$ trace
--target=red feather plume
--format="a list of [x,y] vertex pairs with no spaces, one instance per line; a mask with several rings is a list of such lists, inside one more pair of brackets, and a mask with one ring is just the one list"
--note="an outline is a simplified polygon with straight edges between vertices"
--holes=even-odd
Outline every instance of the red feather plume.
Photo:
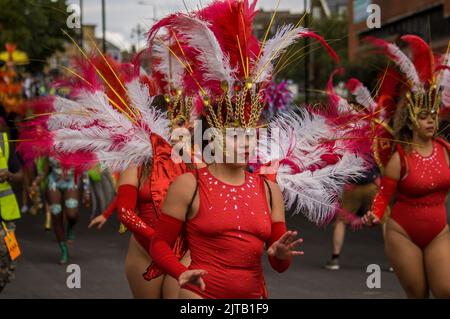
[[249,0],[232,0],[222,1],[214,1],[211,5],[198,12],[198,16],[207,21],[213,21],[211,28],[221,46],[224,53],[228,54],[230,58],[230,63],[232,67],[237,67],[239,71],[239,77],[244,77],[244,69],[240,51],[241,51],[244,58],[245,65],[247,56],[250,61],[256,58],[260,50],[260,45],[258,40],[253,34],[253,21],[257,12],[256,7],[256,0],[254,0],[250,5]]
[[429,46],[423,39],[418,36],[414,35],[405,35],[400,38],[408,44],[411,49],[412,53],[412,61],[415,66],[421,82],[426,83],[431,83],[433,78],[434,70],[434,58],[433,53]]

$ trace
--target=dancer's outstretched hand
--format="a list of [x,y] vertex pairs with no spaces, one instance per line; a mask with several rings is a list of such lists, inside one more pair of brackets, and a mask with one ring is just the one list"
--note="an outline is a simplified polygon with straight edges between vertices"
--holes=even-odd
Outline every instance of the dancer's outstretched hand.
[[371,211],[368,211],[361,219],[363,223],[367,226],[372,226],[380,223],[380,219]]
[[203,292],[205,289],[205,284],[202,278],[203,276],[207,275],[207,271],[198,269],[196,270],[188,270],[181,274],[178,280],[180,287],[182,287],[187,284],[191,283],[199,287]]
[[280,239],[275,242],[268,248],[267,252],[269,256],[275,257],[281,260],[285,260],[292,256],[299,256],[304,255],[304,251],[299,251],[293,250],[303,242],[303,238],[296,239],[297,231],[287,231]]
[[101,213],[100,215],[91,220],[90,225],[89,223],[88,228],[92,228],[93,226],[98,225],[97,228],[97,229],[101,229],[106,222],[107,222],[107,218],[105,218]]

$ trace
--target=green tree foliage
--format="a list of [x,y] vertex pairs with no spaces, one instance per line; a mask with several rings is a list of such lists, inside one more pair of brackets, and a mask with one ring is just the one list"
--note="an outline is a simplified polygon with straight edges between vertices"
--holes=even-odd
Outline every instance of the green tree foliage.
[[17,44],[19,50],[26,52],[30,59],[30,63],[27,67],[28,70],[34,72],[41,71],[44,66],[44,60],[51,56],[57,50],[63,50],[64,42],[68,40],[65,35],[61,32],[61,29],[67,29],[66,22],[68,14],[66,11],[67,5],[65,0],[0,0],[0,50],[3,50],[5,42],[12,42]]

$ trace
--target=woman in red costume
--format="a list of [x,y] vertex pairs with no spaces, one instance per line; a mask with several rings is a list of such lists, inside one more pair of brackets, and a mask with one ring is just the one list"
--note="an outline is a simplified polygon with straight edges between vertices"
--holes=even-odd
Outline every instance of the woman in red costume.
[[[267,297],[262,270],[261,258],[266,247],[272,268],[279,272],[287,270],[293,257],[304,253],[295,249],[303,240],[296,238],[298,232],[286,230],[283,195],[279,186],[260,175],[247,172],[246,168],[255,144],[257,127],[263,106],[262,94],[271,77],[273,68],[272,62],[291,44],[301,37],[310,36],[325,41],[313,33],[300,27],[288,26],[279,29],[274,39],[268,40],[267,48],[262,48],[252,32],[252,24],[255,11],[256,1],[217,1],[202,10],[187,14],[179,13],[171,15],[157,23],[150,33],[150,39],[157,41],[155,30],[166,28],[184,42],[182,52],[171,52],[182,66],[190,71],[183,84],[183,89],[194,87],[201,91],[204,113],[209,129],[205,133],[211,133],[214,159],[209,166],[180,176],[170,185],[151,244],[150,254],[160,270],[177,279],[181,288],[179,298],[258,298]],[[191,265],[187,267],[180,262],[171,249],[180,234],[185,234],[191,256]],[[289,187],[293,189],[297,181],[292,177]],[[204,152],[204,160],[209,162]],[[296,162],[290,161],[292,168]],[[299,169],[298,173],[308,171]]]
[[[175,280],[172,286],[155,266],[147,267],[152,263],[148,253],[154,227],[159,215],[158,211],[170,183],[173,179],[189,170],[185,163],[174,163],[171,156],[172,148],[169,135],[170,127],[179,122],[180,117],[187,117],[187,107],[182,110],[176,107],[176,116],[170,119],[156,107],[155,92],[152,88],[152,83],[146,76],[139,76],[139,68],[134,65],[119,65],[108,57],[92,57],[85,63],[80,63],[79,71],[82,75],[74,79],[74,90],[70,100],[58,97],[46,100],[50,105],[49,117],[39,117],[39,121],[45,121],[32,135],[42,141],[46,141],[44,145],[28,145],[31,151],[37,153],[45,149],[65,163],[74,163],[78,169],[84,169],[100,164],[121,173],[118,185],[118,195],[110,207],[117,206],[119,219],[132,233],[125,263],[126,273],[132,293],[137,298],[157,298],[166,297],[177,297],[179,288]],[[173,251],[181,258],[187,253],[181,235]],[[151,281],[145,280],[142,275],[148,267],[147,278],[155,279]],[[81,77],[84,81],[75,81]]]
[[[149,255],[149,246],[155,224],[159,217],[159,211],[170,183],[176,176],[195,168],[194,164],[202,167],[202,163],[188,164],[176,164],[172,162],[171,157],[172,145],[179,142],[176,138],[179,131],[193,131],[195,115],[195,99],[186,95],[185,91],[182,97],[174,87],[178,87],[178,83],[171,79],[182,78],[185,74],[184,69],[170,68],[165,69],[160,66],[170,55],[168,48],[174,40],[166,38],[164,45],[159,44],[157,48],[151,46],[149,52],[153,55],[152,74],[156,84],[153,94],[164,94],[164,99],[159,99],[158,107],[166,106],[171,130],[170,144],[156,135],[151,136],[153,154],[152,161],[141,166],[131,165],[121,173],[118,183],[118,194],[105,213],[94,219],[89,226],[103,225],[116,207],[118,216],[123,225],[130,230],[132,234],[125,262],[125,270],[130,287],[135,298],[165,298],[170,299],[178,297],[179,284],[174,279],[164,275],[153,265],[149,268],[144,279],[143,274],[152,261]],[[189,265],[190,259],[182,236],[180,236],[174,248],[175,253],[184,265]]]
[[[295,240],[296,232],[286,231],[283,196],[277,185],[266,181],[259,175],[245,172],[246,163],[215,163],[198,170],[198,180],[193,173],[183,175],[176,179],[170,187],[165,200],[155,236],[152,242],[151,253],[157,265],[164,271],[177,279],[181,287],[179,298],[260,298],[265,296],[261,260],[265,244],[268,249],[269,259],[273,268],[281,273],[289,267],[291,256],[303,254],[293,250],[302,240]],[[179,262],[170,248],[181,231],[184,223],[192,261],[189,268]],[[228,152],[236,156],[249,155],[249,145],[236,145],[234,152]],[[226,141],[227,145],[233,144],[229,137]],[[190,206],[193,195],[195,199]],[[230,156],[227,160],[237,157]]]
[[409,84],[408,91],[399,104],[394,125],[398,137],[403,143],[397,145],[396,151],[387,165],[379,191],[375,198],[372,208],[363,219],[369,225],[379,223],[392,198],[396,195],[391,215],[386,224],[385,252],[408,298],[428,298],[430,289],[435,298],[450,298],[450,234],[446,216],[446,198],[450,188],[449,147],[446,141],[436,137],[438,130],[438,117],[441,106],[449,107],[450,72],[448,68],[449,61],[436,60],[427,44],[419,36],[407,35],[400,38],[411,46],[412,62],[393,44],[377,39],[370,40],[384,48],[391,59],[400,66],[406,77],[405,83]]
[[338,95],[333,86],[333,78],[336,73],[341,72],[340,68],[331,74],[327,89],[328,100],[327,111],[331,120],[339,122],[337,125],[343,129],[354,130],[356,127],[359,131],[358,138],[365,139],[368,149],[364,151],[370,163],[363,177],[353,181],[346,188],[340,201],[341,206],[338,211],[333,227],[333,255],[324,268],[331,270],[340,270],[339,257],[344,244],[346,225],[350,224],[353,230],[361,229],[363,224],[358,214],[365,214],[370,207],[378,190],[379,176],[392,155],[392,147],[391,142],[393,138],[392,134],[393,130],[390,126],[396,106],[391,97],[397,90],[400,78],[397,72],[391,68],[381,74],[380,79],[380,87],[374,99],[370,91],[357,78],[352,78],[347,82],[347,86],[354,98],[347,99]]

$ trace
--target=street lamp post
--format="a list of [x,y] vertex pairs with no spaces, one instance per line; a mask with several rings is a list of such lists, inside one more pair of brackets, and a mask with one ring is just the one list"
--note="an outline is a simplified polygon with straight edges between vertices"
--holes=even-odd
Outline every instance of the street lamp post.
[[80,45],[82,49],[83,47],[83,42],[84,38],[83,29],[83,0],[81,0],[79,1],[80,9]]
[[140,5],[147,6],[151,6],[153,10],[153,21],[155,22],[157,18],[157,8],[155,4],[151,4],[144,1],[138,1],[137,4]]
[[105,55],[106,51],[106,24],[105,19],[106,21],[105,6],[105,0],[102,0],[102,37],[102,46],[103,52]]
[[[306,47],[305,56],[305,67],[304,71],[305,73],[305,77],[304,81],[305,81],[304,85],[305,97],[305,104],[309,104],[309,76],[310,78],[309,69],[310,60],[309,51],[309,46],[310,42],[308,37],[305,37],[305,49]],[[304,0],[304,4],[305,24],[305,28],[308,28],[309,26],[308,2],[308,0]]]
[[137,38],[137,43],[136,50],[139,50],[140,46],[140,43],[141,35],[144,34],[145,30],[141,25],[142,24],[136,24],[138,25],[134,28],[132,30],[131,36],[133,37],[135,34]]

